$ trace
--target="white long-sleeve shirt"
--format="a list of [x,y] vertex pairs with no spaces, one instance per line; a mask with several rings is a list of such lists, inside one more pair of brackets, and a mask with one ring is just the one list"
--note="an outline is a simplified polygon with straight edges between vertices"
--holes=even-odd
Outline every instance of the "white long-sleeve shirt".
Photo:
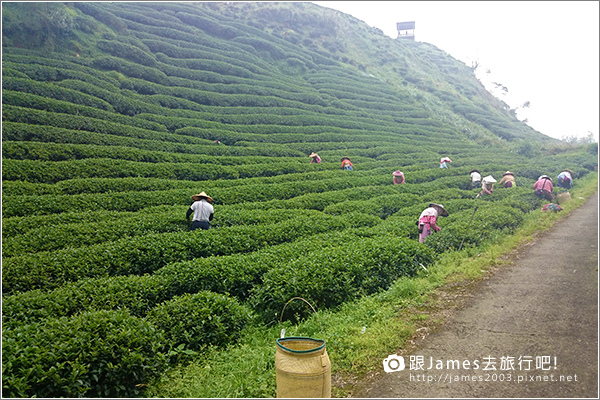
[[189,207],[193,210],[193,221],[210,221],[210,216],[214,213],[214,209],[212,205],[205,199],[200,200],[196,201]]

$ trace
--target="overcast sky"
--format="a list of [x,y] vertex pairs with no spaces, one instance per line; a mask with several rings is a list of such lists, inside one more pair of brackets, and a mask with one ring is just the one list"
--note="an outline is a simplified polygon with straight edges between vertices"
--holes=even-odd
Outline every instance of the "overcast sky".
[[549,136],[559,139],[569,136],[586,137],[591,133],[598,142],[599,126],[599,35],[599,1],[314,1],[318,5],[342,11],[382,30],[384,34],[395,39],[398,35],[396,22],[415,21],[415,40],[432,44],[471,67],[473,61],[479,61],[478,76],[490,91],[494,86],[491,82],[501,83],[509,92],[491,90],[514,109],[529,100],[530,106],[517,114],[521,120],[526,118],[531,127]]

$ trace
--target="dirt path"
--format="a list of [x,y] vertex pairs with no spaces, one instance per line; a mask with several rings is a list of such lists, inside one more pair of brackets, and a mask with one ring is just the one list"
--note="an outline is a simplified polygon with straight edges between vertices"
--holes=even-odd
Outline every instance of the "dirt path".
[[[462,307],[455,310],[438,330],[425,337],[404,354],[405,369],[387,373],[382,369],[352,390],[352,397],[407,398],[473,398],[478,397],[507,398],[554,398],[579,397],[598,398],[598,194],[596,193],[582,206],[542,235],[516,257],[514,264],[500,269],[470,290],[468,296],[463,296]],[[423,359],[422,369],[414,369],[415,364],[411,365],[411,356],[413,361]],[[391,363],[393,369],[399,364]]]

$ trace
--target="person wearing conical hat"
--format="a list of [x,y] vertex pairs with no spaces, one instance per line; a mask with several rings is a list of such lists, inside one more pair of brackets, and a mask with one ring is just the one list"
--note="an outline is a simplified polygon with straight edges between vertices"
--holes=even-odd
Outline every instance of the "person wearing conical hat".
[[448,167],[447,163],[451,163],[452,162],[450,158],[446,157],[442,157],[440,160],[440,168],[443,168],[448,169]]
[[498,185],[504,184],[504,187],[507,188],[515,187],[517,185],[516,184],[513,172],[507,171],[503,174],[502,180],[498,182],[500,184]]
[[402,184],[405,182],[405,178],[403,172],[399,171],[401,170],[397,170],[392,173],[393,177],[393,182],[396,186],[398,184]]
[[190,226],[191,231],[198,229],[206,230],[210,228],[210,221],[212,221],[214,214],[214,209],[212,203],[214,200],[203,191],[201,193],[192,196],[193,202],[186,213],[186,221],[190,222],[190,216],[193,214],[192,222]]
[[353,169],[353,165],[348,157],[342,157],[341,160],[341,167],[343,170],[347,170],[352,171]]
[[554,201],[554,196],[552,193],[553,189],[553,185],[552,181],[550,177],[546,175],[541,175],[536,182],[533,187],[535,195],[540,198],[543,198],[550,201]]
[[428,207],[420,214],[418,222],[417,221],[419,236],[419,242],[423,243],[426,237],[427,237],[433,232],[431,231],[437,232],[441,230],[441,228],[437,226],[437,218],[440,216],[447,217],[449,214],[442,204],[430,203]]
[[557,186],[558,186],[564,189],[571,189],[573,181],[573,172],[567,169],[563,169],[560,173],[557,178]]
[[311,159],[310,164],[315,163],[321,163],[321,159],[317,153],[314,152],[309,155],[309,156]]
[[476,198],[481,196],[486,195],[492,194],[493,190],[493,184],[497,182],[496,181],[490,174],[482,179],[482,189],[478,195],[477,194]]
[[471,189],[481,187],[481,174],[479,170],[475,169],[474,169],[470,171],[470,183]]

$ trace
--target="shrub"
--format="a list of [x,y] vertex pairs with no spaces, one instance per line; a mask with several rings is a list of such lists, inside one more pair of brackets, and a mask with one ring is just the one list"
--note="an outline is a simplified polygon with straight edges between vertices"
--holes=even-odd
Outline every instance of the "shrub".
[[277,224],[263,230],[251,226],[231,227],[202,231],[153,234],[78,248],[68,248],[53,252],[42,252],[29,255],[13,257],[4,260],[2,286],[5,294],[41,288],[49,289],[58,287],[66,283],[90,277],[126,275],[140,275],[154,271],[171,262],[181,261],[210,256],[249,252],[268,246],[292,241],[304,236],[334,230],[346,229],[349,223],[339,217],[322,215],[318,218],[313,218],[309,225],[305,218],[299,217]]
[[467,211],[448,217],[450,219],[440,232],[435,233],[426,238],[424,243],[438,253],[459,249],[462,242],[464,246],[477,246],[499,234],[509,234],[523,222],[523,213],[519,210],[508,206],[494,205],[486,206],[480,205],[470,225],[468,225],[472,214]]
[[146,319],[165,332],[167,344],[167,349],[172,350],[183,344],[186,349],[197,351],[209,346],[221,346],[231,343],[237,339],[242,328],[250,321],[252,313],[248,307],[241,305],[234,299],[225,295],[206,291],[193,294],[186,294],[176,297],[157,306],[149,312]]
[[144,65],[152,68],[156,63],[155,57],[137,47],[114,40],[99,40],[96,44],[99,49],[117,57],[123,57],[130,61]]
[[2,362],[3,397],[133,397],[141,393],[143,385],[166,369],[167,363],[165,355],[159,351],[164,343],[163,332],[147,321],[131,316],[125,311],[94,311],[75,316],[51,319],[11,329],[3,329]]
[[159,304],[174,297],[188,293],[196,293],[203,290],[232,295],[241,300],[246,300],[252,288],[261,284],[262,275],[270,269],[278,267],[300,257],[311,251],[331,249],[357,237],[352,233],[334,231],[310,236],[293,242],[267,247],[251,253],[226,256],[199,258],[187,261],[172,263],[158,270],[154,274],[92,278],[65,284],[53,290],[33,290],[13,295],[4,295],[3,300],[2,321],[3,327],[14,327],[52,317],[70,316],[85,311],[127,309],[133,315],[142,317]]
[[2,85],[3,90],[8,90],[18,92],[23,92],[54,99],[96,108],[102,110],[113,111],[113,107],[105,101],[96,97],[71,89],[61,87],[51,83],[39,82],[30,79],[12,78],[3,78]]
[[[433,259],[433,253],[421,244],[407,239],[390,237],[383,241],[378,238],[366,238],[349,241],[346,246],[308,253],[303,257],[278,268],[271,269],[264,275],[262,285],[256,286],[250,299],[250,303],[266,321],[272,322],[277,320],[284,304],[293,297],[299,296],[304,298],[316,307],[321,309],[333,307],[360,296],[386,289],[398,277],[414,275],[420,268],[419,264],[428,265]],[[290,304],[289,312],[293,319],[307,315],[308,311],[303,307]]]

